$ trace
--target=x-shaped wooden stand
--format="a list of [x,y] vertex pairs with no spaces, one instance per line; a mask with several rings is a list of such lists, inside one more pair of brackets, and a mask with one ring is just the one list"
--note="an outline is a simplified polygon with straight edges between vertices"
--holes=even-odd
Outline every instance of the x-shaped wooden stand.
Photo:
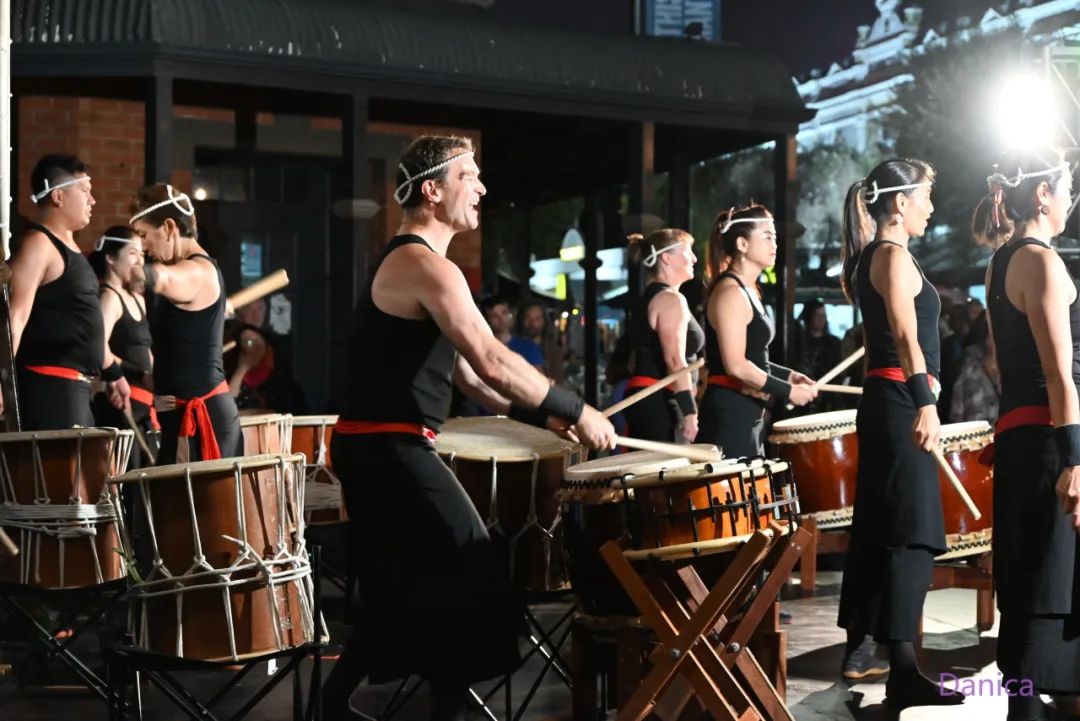
[[615,721],[641,721],[657,706],[657,701],[679,673],[685,675],[691,689],[711,716],[719,721],[793,721],[792,715],[746,645],[791,572],[810,536],[804,529],[789,532],[785,527],[775,526],[748,536],[713,589],[709,590],[691,565],[676,571],[688,598],[686,605],[678,599],[679,594],[658,577],[643,578],[631,564],[616,541],[603,545],[601,554],[624,589],[637,606],[643,621],[655,634],[660,645],[652,655],[653,667],[621,710]]

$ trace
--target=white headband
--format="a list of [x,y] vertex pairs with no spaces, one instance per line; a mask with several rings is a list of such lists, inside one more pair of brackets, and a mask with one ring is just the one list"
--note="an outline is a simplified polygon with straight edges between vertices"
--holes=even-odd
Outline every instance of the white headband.
[[870,188],[863,188],[861,192],[864,200],[868,205],[872,204],[884,193],[894,191],[908,190],[926,186],[931,186],[934,184],[929,181],[911,184],[892,186],[882,188],[878,188],[877,181],[873,181]]
[[755,217],[750,217],[740,218],[732,220],[729,216],[719,231],[722,236],[724,234],[729,230],[732,225],[739,223],[756,223],[760,222],[774,225],[774,219],[770,217],[765,217],[761,218]]
[[41,199],[49,195],[52,191],[70,186],[81,182],[90,180],[90,176],[86,175],[83,176],[70,178],[55,185],[50,185],[48,179],[44,179],[44,189],[38,193],[30,195],[31,200],[35,205],[39,203]]
[[115,236],[102,235],[94,246],[94,251],[101,251],[104,247],[105,243],[110,241],[113,242],[122,243],[126,244],[139,242],[140,238],[123,238]]
[[[173,205],[183,214],[190,217],[194,215],[194,208],[191,199],[187,194],[182,192],[174,195],[174,190],[171,184],[166,186],[168,199],[157,203],[146,208],[133,215],[129,220],[129,225],[141,218],[158,209],[168,205]],[[186,201],[187,207],[183,206]]]
[[657,250],[654,246],[650,244],[651,253],[642,260],[642,264],[647,267],[653,267],[656,263],[659,255],[666,252],[680,247],[683,243],[676,243]]
[[[397,164],[407,179],[395,190],[394,199],[399,205],[403,205],[411,197],[414,181],[439,171],[448,166],[457,159],[471,157],[474,155],[474,151],[467,151],[452,156],[441,162],[425,170],[414,175],[410,176],[407,168],[401,163]],[[404,189],[405,192],[403,196],[401,194]]]
[[1021,168],[1017,167],[1017,176],[1010,178],[1001,173],[994,173],[986,179],[990,190],[994,189],[994,185],[999,183],[1007,187],[1012,188],[1018,187],[1023,180],[1031,178],[1052,175],[1062,172],[1066,172],[1070,169],[1070,165],[1066,160],[1058,165],[1048,169],[1029,173],[1024,173]]

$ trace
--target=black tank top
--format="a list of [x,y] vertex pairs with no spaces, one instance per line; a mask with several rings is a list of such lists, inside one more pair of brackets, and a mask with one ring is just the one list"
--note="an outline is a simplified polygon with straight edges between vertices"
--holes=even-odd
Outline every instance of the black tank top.
[[[668,290],[670,286],[660,282],[652,282],[645,288],[639,304],[639,309],[632,322],[631,337],[633,341],[635,369],[635,375],[653,378],[660,378],[669,375],[659,335],[649,324],[649,305],[658,293]],[[698,357],[705,343],[704,333],[699,323],[691,316],[687,325],[685,359],[690,362]]]
[[182,399],[190,399],[205,395],[225,380],[222,348],[226,297],[223,277],[215,261],[206,255],[198,254],[189,258],[202,258],[213,264],[218,277],[219,295],[216,301],[203,310],[189,311],[180,308],[164,297],[159,297],[154,309],[151,326],[155,364],[153,369],[155,394],[172,395]]
[[[1000,415],[1021,406],[1049,404],[1046,379],[1028,320],[1008,299],[1005,289],[1005,280],[1008,267],[1016,251],[1026,245],[1045,245],[1032,237],[1008,242],[994,253],[989,284],[987,291],[988,305],[1002,387]],[[1080,387],[1080,293],[1069,308],[1069,314],[1073,345],[1072,358],[1072,375],[1075,383]]]
[[21,339],[17,359],[19,366],[49,365],[73,369],[89,376],[99,374],[103,362],[104,338],[103,320],[100,306],[98,279],[89,262],[82,254],[71,249],[45,227],[31,222],[29,227],[46,235],[60,254],[64,265],[64,271],[58,278],[39,287]]
[[380,266],[391,253],[402,246],[416,244],[432,250],[424,239],[416,235],[400,235],[391,240],[374,270],[355,311],[347,379],[345,383],[346,397],[341,418],[347,420],[420,424],[437,431],[445,421],[451,402],[451,378],[456,356],[455,348],[433,319],[414,320],[387,314],[377,307],[372,296],[373,283]]
[[102,282],[101,289],[116,294],[120,301],[122,314],[114,326],[109,341],[109,349],[124,362],[124,375],[133,384],[145,387],[145,374],[152,372],[151,349],[152,343],[149,320],[144,309],[141,319],[136,319],[130,312],[123,295],[120,291]]
[[[874,288],[870,279],[870,269],[874,252],[885,243],[900,245],[890,241],[876,240],[866,246],[858,259],[854,282],[855,297],[863,318],[868,370],[901,367],[895,341],[888,321],[884,299]],[[940,338],[938,325],[941,305],[938,293],[922,273],[921,268],[916,261],[912,259],[922,278],[922,288],[914,298],[917,326],[917,339],[923,355],[928,374],[940,380]]]
[[[753,317],[746,327],[745,358],[768,374],[768,347],[775,335],[775,325],[771,317],[765,313],[760,301],[745,286],[739,277],[733,273],[727,271],[717,280],[727,277],[733,278],[739,286],[752,308]],[[707,322],[705,330],[707,339],[706,352],[707,366],[710,375],[728,375],[724,366],[720,354],[717,334],[711,323]]]

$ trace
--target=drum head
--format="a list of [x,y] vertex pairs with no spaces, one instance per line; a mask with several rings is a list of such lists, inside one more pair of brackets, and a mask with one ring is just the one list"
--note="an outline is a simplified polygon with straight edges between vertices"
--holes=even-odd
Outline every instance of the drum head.
[[309,415],[307,416],[293,416],[292,425],[294,428],[303,427],[311,427],[332,426],[337,423],[338,415]]
[[[636,451],[628,453],[615,455],[571,466],[563,473],[566,481],[594,481],[649,474],[656,474],[663,470],[682,468],[690,466],[690,461],[686,458],[673,456],[653,451]],[[703,450],[716,449],[712,444],[693,444],[693,447]]]
[[255,426],[266,425],[280,422],[289,416],[281,414],[255,414],[257,415],[240,416],[240,424],[242,428],[246,427]]
[[740,477],[747,480],[764,476],[767,470],[773,473],[782,473],[787,471],[789,466],[785,461],[779,460],[764,461],[760,459],[740,462],[736,459],[725,459],[714,463],[699,463],[673,469],[665,469],[661,472],[639,473],[625,483],[627,488],[642,488],[710,478],[721,479]]
[[777,443],[798,442],[806,439],[807,435],[824,438],[835,437],[855,432],[857,410],[851,409],[810,415],[782,420],[773,424],[772,431],[767,440],[771,443]]
[[942,442],[947,443],[964,438],[971,438],[990,434],[992,430],[988,421],[971,421],[969,422],[954,423],[942,425],[940,430]]
[[304,458],[303,454],[265,454],[256,456],[227,458],[160,466],[134,470],[108,480],[108,482],[120,484],[145,480],[149,481],[183,477],[188,470],[192,476],[221,473],[231,471],[239,466],[242,472],[256,471],[275,466],[283,461],[287,464],[303,464]]
[[111,428],[74,428],[61,430],[31,431],[4,433],[0,433],[0,444],[6,443],[23,442],[34,440],[47,441],[60,441],[67,440],[112,438],[124,436],[132,437],[134,433],[130,430],[119,430]]
[[448,455],[452,453],[459,460],[487,461],[494,458],[500,461],[532,461],[536,455],[542,458],[559,456],[579,450],[581,446],[563,438],[550,431],[519,422],[505,417],[482,417],[454,418],[444,424],[438,434],[434,445],[438,453]]

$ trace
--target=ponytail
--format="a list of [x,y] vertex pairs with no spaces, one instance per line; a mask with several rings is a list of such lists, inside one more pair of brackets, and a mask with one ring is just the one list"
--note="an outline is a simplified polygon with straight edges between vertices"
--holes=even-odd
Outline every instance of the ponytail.
[[853,285],[855,269],[861,252],[869,242],[874,226],[867,207],[864,192],[867,180],[863,179],[851,185],[845,198],[842,226],[842,245],[841,252],[842,266],[841,287],[848,300],[854,303],[854,292]]

